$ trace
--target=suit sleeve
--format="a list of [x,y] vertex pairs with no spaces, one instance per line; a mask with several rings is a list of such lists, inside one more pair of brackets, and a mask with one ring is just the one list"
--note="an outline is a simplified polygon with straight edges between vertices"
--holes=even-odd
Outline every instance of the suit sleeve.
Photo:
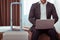
[[52,13],[53,19],[55,20],[55,24],[58,20],[58,16],[54,5],[52,5]]
[[29,20],[34,26],[35,24],[35,9],[33,4],[32,4],[29,14]]

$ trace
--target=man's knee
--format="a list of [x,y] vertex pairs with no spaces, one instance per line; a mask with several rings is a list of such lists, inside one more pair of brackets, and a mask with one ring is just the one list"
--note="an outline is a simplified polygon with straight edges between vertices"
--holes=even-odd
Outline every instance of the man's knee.
[[56,31],[54,30],[50,30],[49,29],[48,34],[52,35],[56,35]]

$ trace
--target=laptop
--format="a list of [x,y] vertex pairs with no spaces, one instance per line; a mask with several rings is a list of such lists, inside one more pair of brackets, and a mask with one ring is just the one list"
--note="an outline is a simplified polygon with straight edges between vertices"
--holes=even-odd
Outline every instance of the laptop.
[[38,29],[49,29],[54,27],[54,19],[50,19],[44,20],[37,19],[36,21],[36,25],[35,28]]

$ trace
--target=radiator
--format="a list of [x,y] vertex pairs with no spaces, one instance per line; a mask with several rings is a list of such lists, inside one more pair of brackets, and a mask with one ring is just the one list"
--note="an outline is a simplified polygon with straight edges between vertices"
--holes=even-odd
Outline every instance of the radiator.
[[5,32],[3,35],[3,40],[28,40],[28,32],[24,31],[12,31],[10,32]]

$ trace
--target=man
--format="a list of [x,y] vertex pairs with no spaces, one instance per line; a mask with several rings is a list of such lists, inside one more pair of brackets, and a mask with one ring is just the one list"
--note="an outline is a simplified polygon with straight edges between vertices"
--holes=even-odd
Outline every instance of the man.
[[53,40],[58,40],[57,35],[56,37],[57,34],[55,30],[55,28],[47,29],[42,29],[36,30],[35,28],[35,24],[37,19],[51,19],[51,14],[53,17],[54,20],[55,18],[55,24],[58,20],[58,18],[55,7],[54,6],[52,3],[47,2],[47,0],[40,0],[39,2],[32,4],[32,5],[29,15],[29,20],[33,25],[30,30],[31,30],[32,34],[32,40],[38,40],[39,35],[41,35],[43,33],[48,34],[46,35],[50,36],[50,39]]

